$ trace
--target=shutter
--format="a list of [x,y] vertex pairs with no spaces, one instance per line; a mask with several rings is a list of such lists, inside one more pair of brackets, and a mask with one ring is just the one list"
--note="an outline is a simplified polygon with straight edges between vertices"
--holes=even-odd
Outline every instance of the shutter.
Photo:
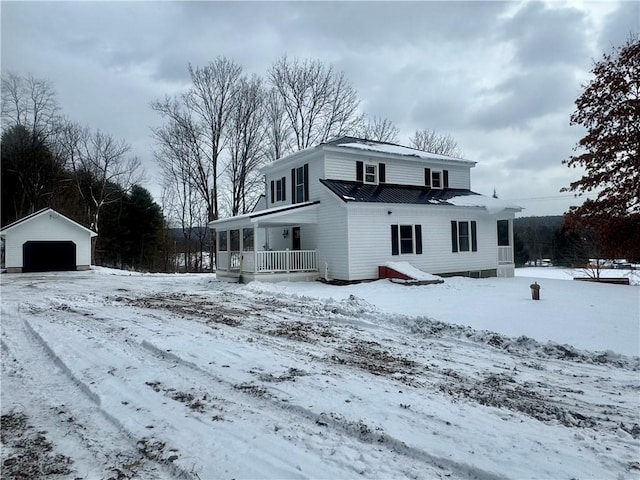
[[274,182],[272,179],[271,184],[271,204],[273,204],[275,200],[275,193]]
[[476,252],[477,250],[477,238],[476,225],[476,221],[471,221],[471,239],[472,251]]
[[308,201],[309,197],[309,179],[308,164],[304,164],[304,201]]
[[296,194],[296,173],[295,168],[291,168],[291,193],[292,191],[291,203],[293,204],[297,203]]
[[282,177],[281,181],[282,183],[281,190],[282,188],[282,200],[285,201],[286,199],[286,177]]
[[399,255],[399,248],[398,229],[398,225],[391,225],[391,237],[392,255]]
[[386,167],[385,163],[379,163],[379,167],[378,165],[379,171],[379,183],[385,183],[386,181]]
[[443,188],[449,188],[449,174],[448,170],[443,170]]
[[356,181],[361,182],[363,182],[364,178],[364,166],[362,161],[357,161],[356,164]]
[[457,222],[455,221],[451,221],[451,234],[452,248],[452,252],[458,252],[458,233]]
[[416,254],[422,254],[422,236],[421,225],[417,224],[416,226],[415,224],[415,250]]
[[431,169],[429,168],[425,168],[425,186],[430,187],[431,187]]

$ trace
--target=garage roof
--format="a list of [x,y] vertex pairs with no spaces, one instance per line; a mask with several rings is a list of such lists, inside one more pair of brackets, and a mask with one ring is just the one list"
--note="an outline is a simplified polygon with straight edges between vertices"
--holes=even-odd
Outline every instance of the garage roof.
[[4,236],[10,230],[18,226],[23,224],[36,218],[47,214],[54,215],[61,219],[65,220],[70,223],[77,227],[82,229],[89,233],[91,237],[96,237],[98,234],[92,230],[87,228],[80,224],[72,220],[51,208],[45,208],[41,210],[36,212],[35,212],[16,221],[10,224],[3,228],[0,232],[0,236]]

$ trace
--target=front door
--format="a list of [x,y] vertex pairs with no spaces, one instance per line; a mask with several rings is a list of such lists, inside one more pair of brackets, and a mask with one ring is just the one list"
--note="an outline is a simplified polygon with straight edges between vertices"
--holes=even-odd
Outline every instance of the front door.
[[301,250],[301,248],[300,227],[293,227],[292,232],[293,237],[292,242],[292,249],[295,250]]

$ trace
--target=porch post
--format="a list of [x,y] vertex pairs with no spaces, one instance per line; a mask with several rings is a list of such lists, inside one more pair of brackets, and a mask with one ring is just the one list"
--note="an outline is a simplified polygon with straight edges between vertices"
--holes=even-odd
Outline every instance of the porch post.
[[258,227],[257,223],[255,223],[253,229],[253,242],[254,244],[253,249],[254,263],[253,261],[254,267],[254,274],[259,272],[257,271],[259,271],[257,260],[257,253],[258,231]]

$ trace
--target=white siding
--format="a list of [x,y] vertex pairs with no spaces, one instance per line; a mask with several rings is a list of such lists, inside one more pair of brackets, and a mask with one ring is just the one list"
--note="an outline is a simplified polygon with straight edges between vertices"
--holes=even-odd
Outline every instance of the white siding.
[[73,241],[76,245],[76,266],[89,267],[91,263],[91,245],[90,234],[85,230],[77,226],[54,212],[50,214],[46,213],[27,220],[6,232],[5,247],[5,265],[6,269],[23,267],[23,244],[28,241]]
[[[266,188],[265,192],[266,196],[267,208],[292,204],[292,200],[291,169],[299,167],[305,164],[309,165],[309,200],[317,200],[322,186],[318,179],[323,178],[324,168],[324,161],[320,155],[313,156],[307,156],[300,159],[299,163],[291,164],[290,163],[282,167],[271,170],[266,174]],[[286,180],[286,190],[285,201],[271,203],[271,180],[275,182],[284,177]]]
[[[459,272],[470,272],[497,268],[497,245],[496,222],[498,216],[488,214],[483,209],[436,206],[382,205],[376,206],[349,204],[349,252],[350,270],[348,280],[356,280],[377,278],[377,267],[388,261],[405,261],[426,272],[435,274]],[[391,255],[391,224],[406,225],[420,224],[422,228],[422,254]],[[477,252],[452,252],[451,243],[451,220],[477,222]],[[498,218],[506,218],[504,213]]]
[[361,161],[373,163],[386,163],[386,183],[392,184],[418,186],[424,186],[424,169],[429,168],[436,170],[449,170],[449,188],[470,189],[470,167],[437,163],[423,159],[419,160],[406,160],[383,158],[374,158],[363,155],[341,155],[331,152],[326,155],[324,169],[324,178],[336,180],[356,181],[356,162]]
[[330,278],[339,279],[348,279],[348,236],[347,211],[346,204],[323,186],[324,192],[321,192],[321,207],[319,211],[318,224],[315,228],[316,232],[318,259],[318,266],[321,276],[325,276],[325,267],[328,267],[328,274]]

